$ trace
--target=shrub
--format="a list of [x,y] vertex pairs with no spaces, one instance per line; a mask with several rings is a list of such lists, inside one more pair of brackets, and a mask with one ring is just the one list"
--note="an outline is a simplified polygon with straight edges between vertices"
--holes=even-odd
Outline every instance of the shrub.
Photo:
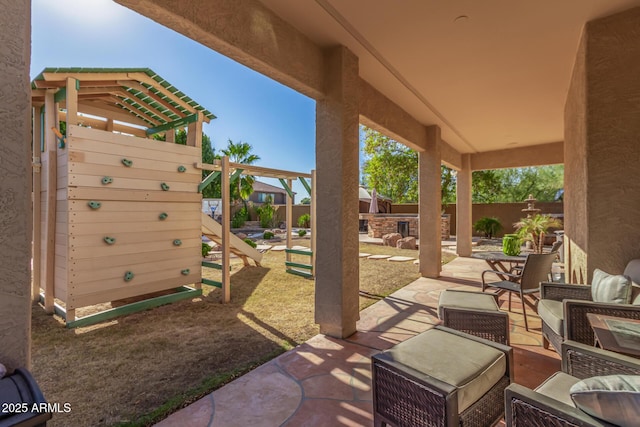
[[211,247],[206,243],[202,243],[202,256],[203,258],[206,257],[211,249]]
[[310,226],[310,215],[308,214],[303,214],[298,218],[297,223],[299,227],[309,228]]
[[257,246],[257,244],[249,238],[245,238],[244,241],[245,243],[254,248],[258,247]]
[[274,237],[274,233],[269,231],[265,231],[263,235],[263,239],[268,240],[273,238]]
[[272,205],[272,200],[271,196],[268,196],[265,201],[263,205],[255,209],[256,210],[261,227],[265,228],[272,227],[275,213],[275,209]]
[[244,207],[237,211],[236,211],[231,220],[231,227],[234,228],[239,228],[243,226],[244,226],[246,219],[247,215],[247,211],[245,207]]
[[299,237],[302,237],[306,235],[307,233],[307,231],[303,229],[299,230],[298,233]]
[[486,238],[493,238],[496,234],[502,230],[502,226],[498,218],[494,217],[483,217],[476,222],[473,226],[474,230],[478,232],[483,234]]

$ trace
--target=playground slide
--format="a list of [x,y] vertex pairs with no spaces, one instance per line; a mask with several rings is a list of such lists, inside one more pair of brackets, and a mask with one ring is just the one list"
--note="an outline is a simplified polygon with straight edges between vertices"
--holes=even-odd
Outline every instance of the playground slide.
[[[261,262],[262,254],[239,238],[233,234],[230,234],[231,248],[231,252],[242,259],[248,266],[247,257],[248,257],[254,260],[257,266]],[[202,213],[202,234],[218,244],[222,244],[222,226],[206,214]]]

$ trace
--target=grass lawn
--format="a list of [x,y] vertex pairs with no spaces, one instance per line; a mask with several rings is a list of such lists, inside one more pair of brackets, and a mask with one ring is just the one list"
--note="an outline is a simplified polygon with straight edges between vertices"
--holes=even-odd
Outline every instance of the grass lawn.
[[[234,261],[232,273],[232,300],[230,304],[220,304],[221,291],[216,288],[203,286],[204,297],[175,303],[89,327],[67,330],[59,318],[46,315],[40,306],[34,305],[32,317],[32,370],[50,403],[71,403],[71,413],[55,414],[50,426],[82,426],[149,425],[285,351],[303,342],[319,332],[314,320],[314,281],[285,273],[283,252],[268,251],[264,256],[262,267],[243,267],[239,260]],[[398,263],[360,259],[360,309],[362,309],[419,277],[417,265],[410,262]],[[363,244],[361,252],[416,256],[418,252]],[[215,279],[221,275],[217,270],[203,269],[204,276]],[[302,239],[294,243],[308,246],[308,240]],[[443,253],[443,259],[448,261],[455,257]]]

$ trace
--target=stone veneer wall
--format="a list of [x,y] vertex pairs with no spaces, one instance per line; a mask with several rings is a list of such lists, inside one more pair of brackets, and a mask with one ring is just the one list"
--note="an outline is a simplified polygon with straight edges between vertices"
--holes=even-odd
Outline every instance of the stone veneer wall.
[[[368,220],[368,236],[375,238],[382,238],[383,235],[398,232],[398,222],[409,222],[409,236],[419,238],[418,216],[387,215],[365,214],[360,214],[360,220]],[[450,215],[443,215],[441,219],[441,230],[442,240],[450,238]]]

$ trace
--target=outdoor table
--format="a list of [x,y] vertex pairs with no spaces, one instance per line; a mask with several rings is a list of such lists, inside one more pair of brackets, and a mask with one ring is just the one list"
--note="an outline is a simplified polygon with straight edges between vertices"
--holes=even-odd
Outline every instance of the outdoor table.
[[604,349],[635,357],[640,357],[640,320],[602,315],[594,313],[587,313],[586,316],[594,332],[596,339],[596,344]]
[[[509,280],[505,276],[500,274],[501,272],[510,273],[514,265],[524,264],[527,258],[527,254],[514,256],[506,255],[502,252],[496,251],[491,252],[477,252],[472,254],[472,258],[484,259],[502,280]],[[507,265],[504,263],[510,263]]]

